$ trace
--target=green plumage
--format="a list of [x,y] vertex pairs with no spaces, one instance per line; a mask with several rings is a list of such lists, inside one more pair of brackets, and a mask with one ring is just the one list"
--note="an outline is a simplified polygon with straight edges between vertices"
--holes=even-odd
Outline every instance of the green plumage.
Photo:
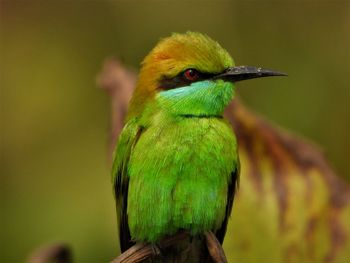
[[[132,237],[137,240],[155,242],[165,235],[174,233],[180,229],[189,229],[194,235],[209,230],[217,231],[225,220],[229,184],[235,183],[236,178],[232,178],[232,174],[237,168],[238,161],[236,140],[229,125],[222,117],[223,106],[217,107],[215,100],[216,96],[208,96],[209,89],[213,93],[225,91],[222,81],[208,83],[205,95],[211,99],[207,101],[197,99],[204,93],[197,87],[190,93],[186,93],[182,98],[169,96],[159,96],[154,105],[150,105],[142,118],[129,120],[121,135],[117,150],[113,174],[118,174],[118,170],[122,170],[123,176],[127,176],[129,180],[127,209],[128,213],[128,222]],[[187,107],[173,107],[173,101],[178,102],[184,98],[193,107],[184,112],[179,110]],[[231,99],[233,87],[231,83],[227,83],[226,91],[228,95],[227,100]]]
[[236,142],[229,127],[223,120],[214,117],[208,118],[170,118],[160,121],[156,120],[143,132],[133,150],[131,156],[128,169],[130,178],[128,204],[128,218],[131,235],[139,240],[143,240],[155,242],[165,235],[174,233],[181,229],[189,229],[193,235],[209,230],[218,230],[221,226],[225,216],[226,210],[228,186],[232,181],[230,177],[237,164],[236,146]]
[[[184,70],[188,68],[196,68],[196,62],[201,66],[205,61],[195,61],[202,57],[208,59],[199,46],[197,53],[191,53],[187,59],[191,62],[191,67],[179,60],[179,65],[183,64],[177,75],[169,77],[165,72],[160,72],[150,97],[144,98],[146,102],[141,110],[135,110],[136,106],[132,104],[133,112],[141,112],[137,114],[129,114],[128,120],[120,136],[116,151],[112,174],[114,183],[120,229],[120,240],[122,252],[136,241],[144,241],[156,243],[167,235],[171,235],[180,230],[188,230],[194,237],[198,237],[206,231],[212,230],[222,243],[226,231],[227,221],[231,211],[239,167],[236,139],[229,124],[222,117],[224,109],[232,99],[234,92],[234,84],[220,79],[200,79],[180,85]],[[214,58],[217,51],[214,72],[219,73],[218,68],[223,70],[233,64],[232,60],[218,44],[207,37],[200,35],[205,40],[204,45],[212,44],[210,57]],[[141,78],[146,74],[141,71],[138,87],[134,95],[142,94],[141,89],[151,89],[142,85],[149,83]],[[189,42],[185,35],[176,35],[168,39],[182,37],[186,39],[182,48],[186,51],[186,45],[200,44]],[[166,83],[174,83],[175,88],[167,89],[162,88],[163,78],[169,78]],[[211,74],[208,60],[206,72],[201,71],[201,74]],[[187,33],[188,37],[193,38],[193,33]],[[169,60],[170,52],[167,57],[161,56]],[[167,43],[166,39],[160,43]],[[159,60],[159,54],[155,57]],[[193,55],[193,61],[189,60]],[[147,64],[143,68],[147,69]]]

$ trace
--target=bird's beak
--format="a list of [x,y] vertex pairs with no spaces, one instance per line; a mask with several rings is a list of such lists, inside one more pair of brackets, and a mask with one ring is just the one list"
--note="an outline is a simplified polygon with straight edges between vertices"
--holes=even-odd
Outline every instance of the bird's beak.
[[214,76],[213,79],[222,79],[226,81],[236,82],[238,81],[256,78],[274,76],[286,76],[288,75],[284,73],[271,70],[258,67],[248,66],[238,66],[236,67],[231,67],[225,70],[225,72],[219,74]]

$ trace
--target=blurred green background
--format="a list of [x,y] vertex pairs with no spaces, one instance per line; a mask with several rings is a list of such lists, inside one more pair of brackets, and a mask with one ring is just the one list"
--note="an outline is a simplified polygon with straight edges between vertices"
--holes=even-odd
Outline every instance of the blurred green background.
[[62,240],[73,246],[76,262],[106,262],[118,254],[116,220],[107,159],[107,135],[109,124],[109,102],[105,93],[95,88],[95,78],[105,58],[112,56],[121,57],[125,63],[137,68],[141,60],[154,45],[160,37],[168,36],[171,32],[199,31],[208,34],[222,44],[233,56],[237,64],[258,65],[287,72],[290,77],[253,80],[239,84],[239,94],[248,105],[275,122],[308,138],[320,145],[337,171],[350,182],[349,158],[350,154],[350,86],[350,1],[143,1],[0,1],[0,74],[1,100],[0,104],[1,166],[1,229],[0,262],[23,262],[29,253],[39,245]]

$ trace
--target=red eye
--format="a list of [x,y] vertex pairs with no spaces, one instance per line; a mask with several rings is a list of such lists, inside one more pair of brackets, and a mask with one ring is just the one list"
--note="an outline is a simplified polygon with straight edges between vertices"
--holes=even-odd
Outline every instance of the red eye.
[[197,70],[193,69],[188,69],[184,71],[184,76],[187,80],[192,81],[194,81],[198,79],[199,77],[199,72]]

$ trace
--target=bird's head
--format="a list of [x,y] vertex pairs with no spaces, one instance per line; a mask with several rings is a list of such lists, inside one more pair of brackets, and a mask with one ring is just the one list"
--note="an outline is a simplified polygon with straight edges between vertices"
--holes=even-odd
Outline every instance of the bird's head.
[[143,62],[137,85],[132,98],[129,111],[129,117],[140,116],[147,107],[161,109],[177,116],[197,116],[202,117],[221,116],[225,108],[230,102],[234,95],[235,82],[247,79],[270,76],[277,76],[285,74],[255,67],[243,66],[235,67],[233,60],[226,50],[222,48],[219,44],[207,36],[200,33],[192,32],[188,32],[184,34],[174,34],[169,37],[162,39],[146,57]]

